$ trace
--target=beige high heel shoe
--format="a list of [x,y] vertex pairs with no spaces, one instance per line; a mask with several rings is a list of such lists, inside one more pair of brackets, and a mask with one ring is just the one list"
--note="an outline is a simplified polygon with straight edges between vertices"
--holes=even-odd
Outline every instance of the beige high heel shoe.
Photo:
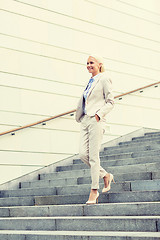
[[97,195],[95,199],[96,200],[88,201],[86,203],[87,205],[96,204],[97,203],[98,205],[98,201],[99,193],[97,190]]
[[115,184],[114,177],[110,172],[110,175],[108,187],[104,188],[103,187],[102,193],[108,192],[111,188],[111,182],[113,181]]

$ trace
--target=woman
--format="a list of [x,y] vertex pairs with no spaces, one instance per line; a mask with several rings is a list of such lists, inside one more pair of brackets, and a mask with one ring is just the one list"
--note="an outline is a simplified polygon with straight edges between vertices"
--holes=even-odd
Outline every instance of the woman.
[[91,177],[92,183],[89,198],[86,204],[95,204],[98,200],[99,195],[98,191],[99,187],[99,177],[104,179],[104,187],[102,192],[106,192],[110,190],[110,186],[113,179],[113,175],[111,173],[107,173],[100,165],[99,152],[104,131],[105,120],[106,122],[105,116],[112,110],[114,103],[114,98],[112,92],[112,85],[111,81],[107,76],[105,72],[104,63],[103,58],[96,55],[91,55],[88,59],[87,64],[87,68],[89,72],[92,76],[83,93],[78,104],[76,112],[76,121],[81,122],[80,139],[80,150],[79,152],[81,160],[88,165],[91,169]]

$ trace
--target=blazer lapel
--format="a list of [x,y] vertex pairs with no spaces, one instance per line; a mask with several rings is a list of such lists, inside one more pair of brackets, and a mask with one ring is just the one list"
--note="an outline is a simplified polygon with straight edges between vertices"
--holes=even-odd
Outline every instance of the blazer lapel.
[[90,87],[87,97],[87,100],[89,96],[96,85],[100,79],[101,78],[101,74],[100,76],[98,76],[92,84],[91,89]]

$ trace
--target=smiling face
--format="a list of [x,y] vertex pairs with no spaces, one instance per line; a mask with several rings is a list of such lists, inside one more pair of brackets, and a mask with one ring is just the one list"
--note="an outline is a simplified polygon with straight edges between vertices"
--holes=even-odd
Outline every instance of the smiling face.
[[87,63],[87,68],[90,74],[91,73],[92,73],[92,77],[96,75],[100,72],[100,68],[102,65],[102,63],[98,63],[96,59],[90,56],[89,57]]

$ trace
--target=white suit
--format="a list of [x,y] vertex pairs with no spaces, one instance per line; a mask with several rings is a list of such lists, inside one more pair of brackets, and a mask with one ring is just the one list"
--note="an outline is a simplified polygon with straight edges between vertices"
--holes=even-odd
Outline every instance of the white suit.
[[[99,152],[104,131],[104,126],[106,119],[106,115],[112,110],[114,103],[114,97],[112,91],[112,84],[111,80],[107,76],[105,72],[97,75],[89,91],[85,102],[83,95],[83,93],[79,101],[76,112],[76,121],[81,122],[80,141],[80,148],[79,152],[81,160],[91,167],[92,189],[99,189],[99,177],[103,178],[107,173],[100,165]],[[99,122],[96,121],[95,114],[97,114],[100,118]],[[84,106],[85,108],[86,115],[84,113]]]
[[[91,117],[95,115],[96,114],[99,116],[102,121],[106,121],[105,116],[112,110],[114,103],[114,97],[112,91],[112,83],[110,79],[108,78],[107,77],[106,73],[104,72],[105,73],[100,73],[98,77],[93,83],[90,89],[86,100],[85,107],[87,114],[87,115]],[[79,122],[81,121],[81,117],[84,115],[83,108],[83,93],[78,104],[76,114],[76,121]]]

